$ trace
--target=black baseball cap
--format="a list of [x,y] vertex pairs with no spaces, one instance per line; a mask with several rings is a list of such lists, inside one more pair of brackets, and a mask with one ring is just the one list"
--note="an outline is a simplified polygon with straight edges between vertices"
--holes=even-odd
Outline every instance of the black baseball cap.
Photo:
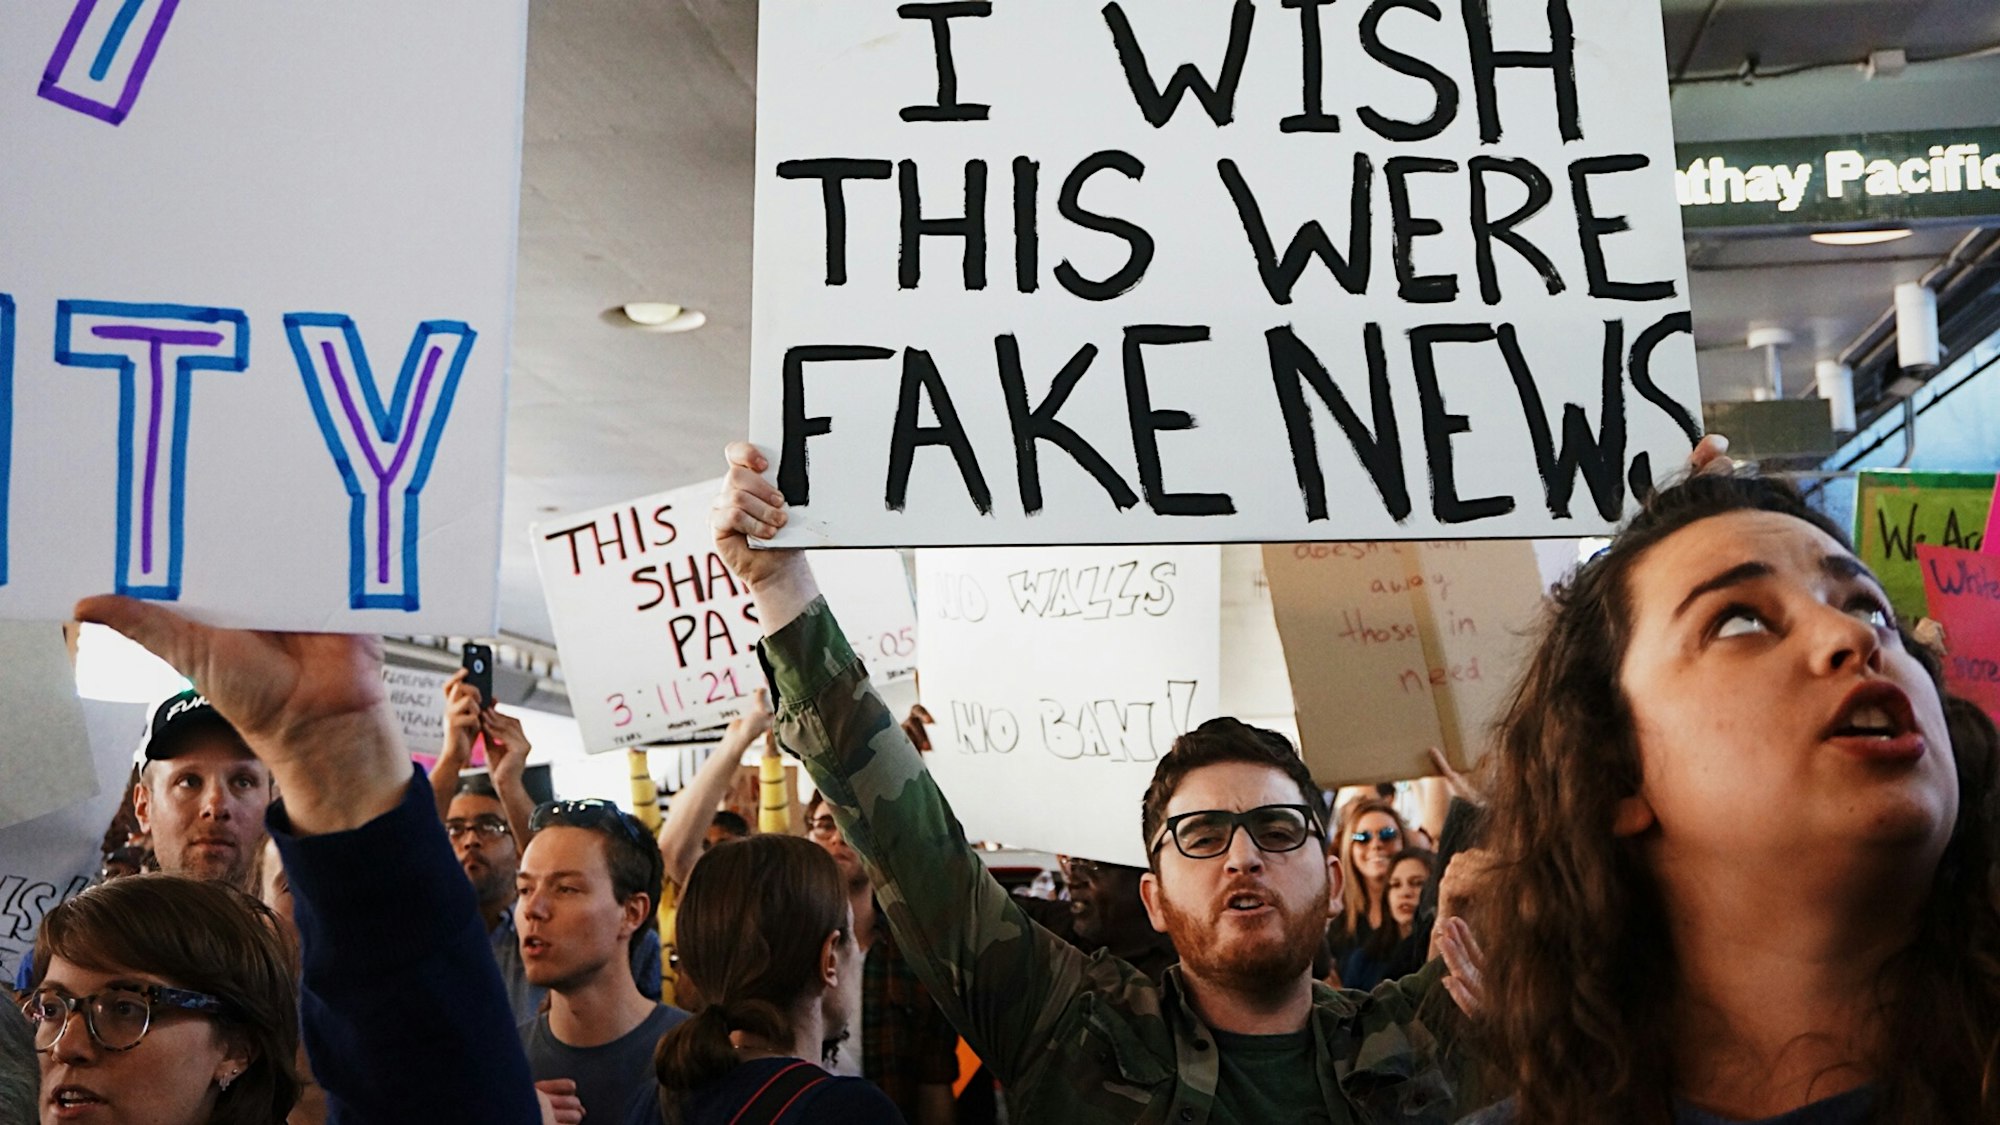
[[194,736],[206,733],[223,733],[249,757],[251,752],[231,723],[197,690],[190,688],[163,701],[154,711],[142,748],[143,758],[150,761],[167,761],[188,749]]

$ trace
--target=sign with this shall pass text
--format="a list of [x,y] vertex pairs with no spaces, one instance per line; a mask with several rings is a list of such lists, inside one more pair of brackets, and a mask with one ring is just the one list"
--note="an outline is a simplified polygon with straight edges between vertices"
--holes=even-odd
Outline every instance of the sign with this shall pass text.
[[1152,0],[913,3],[765,0],[760,20],[751,433],[793,509],[776,546],[972,545],[1568,537],[1606,533],[1656,481],[1678,471],[1700,431],[1699,398],[1657,0],[1349,0]]
[[64,619],[80,596],[113,592],[158,601],[212,624],[287,630],[488,635],[495,623],[507,364],[517,231],[527,0],[347,0],[333,4],[272,4],[241,0],[55,0],[0,8],[0,432],[0,618]]
[[[745,697],[766,685],[754,648],[763,635],[751,597],[714,549],[707,513],[722,483],[718,480],[544,521],[532,528],[533,545],[574,715],[590,752],[635,746],[723,724],[743,711]],[[850,640],[880,683],[913,676],[917,650],[915,613],[903,558],[892,550],[816,553],[812,568],[831,605],[845,608]]]
[[918,598],[923,646],[920,684],[923,703],[937,721],[926,763],[971,838],[1140,867],[1148,866],[1139,823],[1140,803],[1160,757],[1169,751],[1176,737],[1220,712],[1221,553],[1214,545],[1024,549],[930,550],[918,552]]

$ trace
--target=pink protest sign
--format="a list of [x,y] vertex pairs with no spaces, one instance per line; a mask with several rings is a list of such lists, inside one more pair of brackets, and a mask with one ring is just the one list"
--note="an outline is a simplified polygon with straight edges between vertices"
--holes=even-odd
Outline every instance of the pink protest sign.
[[2000,555],[2000,543],[1996,543],[1994,533],[2000,529],[2000,480],[1996,480],[1995,503],[1989,511],[1988,522],[1982,540],[1982,551],[1991,554]]
[[1930,615],[1945,627],[1948,654],[1945,663],[1946,688],[1951,692],[1976,703],[1989,715],[2000,721],[2000,556],[1958,549],[1923,546],[1917,547]]

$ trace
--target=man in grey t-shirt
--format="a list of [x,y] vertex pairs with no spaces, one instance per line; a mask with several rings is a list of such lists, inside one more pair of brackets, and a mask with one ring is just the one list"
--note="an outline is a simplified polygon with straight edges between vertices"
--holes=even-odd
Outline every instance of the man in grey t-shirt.
[[536,809],[530,825],[533,836],[518,865],[515,922],[526,980],[549,991],[549,1009],[519,1028],[532,1075],[544,1095],[576,1097],[589,1121],[614,1124],[632,1121],[641,1107],[658,1105],[652,1056],[659,1038],[688,1015],[645,997],[635,985],[629,966],[630,951],[652,927],[663,880],[660,850],[640,823],[607,801],[571,801],[551,803]]

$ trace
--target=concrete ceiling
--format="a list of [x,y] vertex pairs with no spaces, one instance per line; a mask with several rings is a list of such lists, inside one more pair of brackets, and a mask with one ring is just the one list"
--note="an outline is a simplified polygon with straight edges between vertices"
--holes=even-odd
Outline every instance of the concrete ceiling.
[[[520,258],[513,357],[501,621],[505,632],[542,641],[551,637],[525,530],[535,520],[704,479],[716,474],[721,445],[744,431],[748,397],[756,16],[753,0],[533,0],[529,47]],[[1901,79],[1868,83],[1854,67],[1832,67],[1751,84],[1698,80],[1739,74],[1752,55],[1759,75],[1817,64],[1857,62],[1876,48],[1902,47],[1915,59],[1957,55],[2000,41],[2000,6],[1989,0],[1663,0],[1669,68],[1688,81],[1674,93],[1677,130],[1684,142],[2000,122],[2000,61],[1983,59],[1915,66]],[[1813,359],[1838,353],[1886,309],[1893,284],[1923,275],[1957,240],[1963,229],[1926,229],[1910,240],[1865,250],[1834,250],[1789,237],[1700,236],[1688,244],[1705,394],[1743,398],[1762,367],[1740,344],[1752,326],[1786,326],[1800,342],[1786,354],[1788,380],[1808,380]],[[681,336],[613,328],[600,315],[613,306],[636,300],[670,301],[703,310],[708,326]]]

